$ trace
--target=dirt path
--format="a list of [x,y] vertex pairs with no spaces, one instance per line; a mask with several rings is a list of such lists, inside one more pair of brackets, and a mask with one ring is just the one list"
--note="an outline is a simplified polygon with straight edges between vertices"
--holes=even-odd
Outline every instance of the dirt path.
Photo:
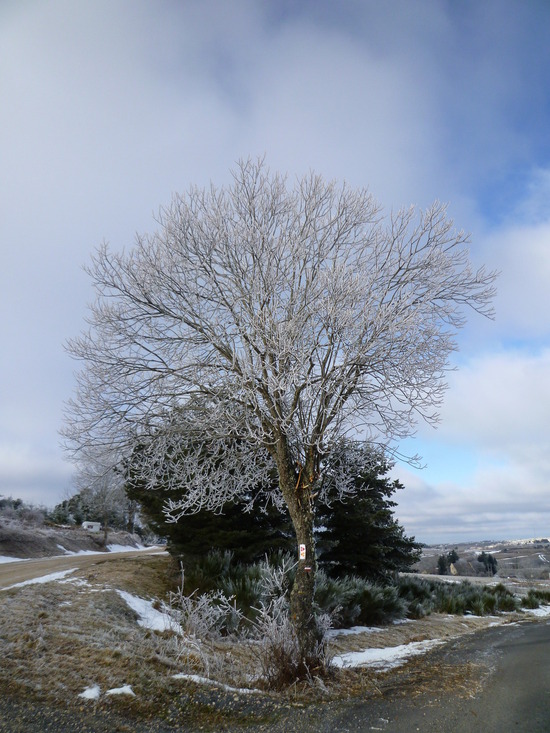
[[82,569],[97,564],[120,558],[154,554],[165,552],[164,548],[155,547],[118,552],[101,552],[92,554],[49,557],[36,559],[22,560],[0,564],[0,591],[17,584],[73,568]]

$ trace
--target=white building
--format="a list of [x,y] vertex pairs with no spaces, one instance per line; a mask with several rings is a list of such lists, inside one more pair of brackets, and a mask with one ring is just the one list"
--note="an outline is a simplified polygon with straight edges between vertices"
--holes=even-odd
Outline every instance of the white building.
[[85,521],[81,524],[82,528],[87,530],[91,532],[99,532],[101,528],[100,522]]

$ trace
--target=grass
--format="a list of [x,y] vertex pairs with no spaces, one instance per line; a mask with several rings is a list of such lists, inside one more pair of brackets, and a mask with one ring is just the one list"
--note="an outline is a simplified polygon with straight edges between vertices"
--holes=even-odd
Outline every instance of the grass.
[[[117,710],[130,720],[158,719],[159,715],[185,729],[193,725],[216,728],[224,715],[235,722],[276,717],[279,704],[291,705],[294,699],[302,703],[350,693],[357,689],[376,691],[381,678],[368,670],[336,671],[326,683],[328,687],[295,686],[275,696],[250,696],[237,703],[235,695],[172,679],[172,675],[183,670],[181,660],[177,661],[173,636],[145,630],[137,624],[135,615],[116,592],[118,588],[143,597],[167,599],[180,580],[179,568],[166,556],[112,559],[75,573],[72,582],[53,582],[0,592],[0,647],[2,654],[0,673],[0,695],[26,699],[36,699],[64,707],[89,705],[91,709]],[[396,612],[420,619],[396,626],[388,625],[379,633],[357,639],[342,636],[338,641],[338,653],[370,645],[389,646],[432,637],[453,638],[444,634],[452,628],[456,637],[466,626],[472,631],[488,625],[480,619],[457,617],[456,623],[437,614],[495,613],[517,607],[517,599],[502,586],[473,586],[412,578],[401,581],[398,597],[394,588],[387,598],[376,589],[364,602],[374,615],[386,606],[394,616]],[[214,642],[220,665],[211,676],[241,686],[255,661],[252,648],[222,637]],[[131,684],[136,698],[102,696],[98,702],[83,702],[77,697],[85,688],[96,683],[102,691]],[[529,591],[524,606],[550,602],[549,591]],[[336,597],[346,589],[355,605],[362,592],[360,585],[349,583],[334,590]],[[329,588],[325,586],[323,606],[332,603]],[[394,673],[404,680],[406,675],[401,671]],[[415,667],[422,668],[422,660],[417,660]]]
[[[39,694],[44,697],[56,699],[75,698],[88,686],[98,683],[103,691],[127,684],[131,684],[140,700],[146,700],[148,691],[159,676],[165,675],[171,664],[170,660],[163,657],[159,642],[154,635],[147,635],[136,623],[135,615],[113,589],[97,582],[98,571],[94,569],[86,580],[94,584],[90,593],[90,586],[55,582],[39,586],[30,586],[2,593],[0,611],[0,644],[3,651],[3,660],[0,684],[8,692],[25,695]],[[118,705],[124,698],[118,698]],[[113,567],[115,576],[119,574]]]

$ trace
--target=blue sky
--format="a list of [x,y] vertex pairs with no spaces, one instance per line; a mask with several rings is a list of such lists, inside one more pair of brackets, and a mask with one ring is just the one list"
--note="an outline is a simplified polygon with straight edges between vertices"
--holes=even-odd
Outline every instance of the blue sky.
[[7,0],[0,5],[0,249],[0,493],[51,506],[71,492],[71,466],[64,460],[58,437],[64,401],[72,395],[75,368],[62,345],[83,328],[87,302],[94,296],[82,266],[103,238],[117,248],[130,247],[136,233],[153,230],[155,210],[191,185],[224,184],[236,159],[265,154],[271,168],[300,175],[312,169],[328,177],[367,187],[386,208],[444,200],[458,227],[471,231],[471,259],[501,270],[495,322],[473,317],[461,333],[438,430],[420,426],[416,438],[402,447],[422,455],[426,468],[420,471],[399,463],[393,472],[407,486],[399,498],[398,515],[408,532],[427,542],[550,535],[549,380],[550,350],[550,4],[541,0],[417,0],[265,1],[71,0]]

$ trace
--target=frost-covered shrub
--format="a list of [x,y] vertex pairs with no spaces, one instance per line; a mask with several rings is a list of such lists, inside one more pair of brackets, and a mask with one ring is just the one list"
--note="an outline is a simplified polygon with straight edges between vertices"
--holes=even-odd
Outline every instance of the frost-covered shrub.
[[212,551],[202,558],[196,558],[185,564],[185,592],[195,591],[203,593],[217,591],[222,591],[226,597],[233,597],[237,606],[245,617],[253,619],[256,613],[254,609],[258,607],[269,583],[272,572],[280,575],[280,583],[282,591],[290,591],[295,575],[295,562],[287,553],[277,552],[261,561],[250,565],[235,562],[231,552]]
[[207,639],[218,638],[222,635],[236,631],[242,620],[242,614],[237,607],[233,597],[228,597],[221,591],[211,591],[205,594],[198,594],[194,592],[190,595],[185,595],[180,587],[176,593],[172,593],[170,599],[171,614],[177,624],[181,629],[185,636],[193,638]]
[[282,561],[278,566],[267,563],[263,564],[264,574],[262,586],[262,594],[255,618],[251,623],[251,633],[257,642],[256,651],[262,672],[262,676],[269,689],[279,689],[301,678],[313,677],[325,672],[328,667],[328,660],[326,646],[326,633],[332,624],[328,614],[318,614],[316,618],[318,644],[309,658],[304,660],[301,655],[298,640],[289,615],[289,575],[293,567],[288,559]]

